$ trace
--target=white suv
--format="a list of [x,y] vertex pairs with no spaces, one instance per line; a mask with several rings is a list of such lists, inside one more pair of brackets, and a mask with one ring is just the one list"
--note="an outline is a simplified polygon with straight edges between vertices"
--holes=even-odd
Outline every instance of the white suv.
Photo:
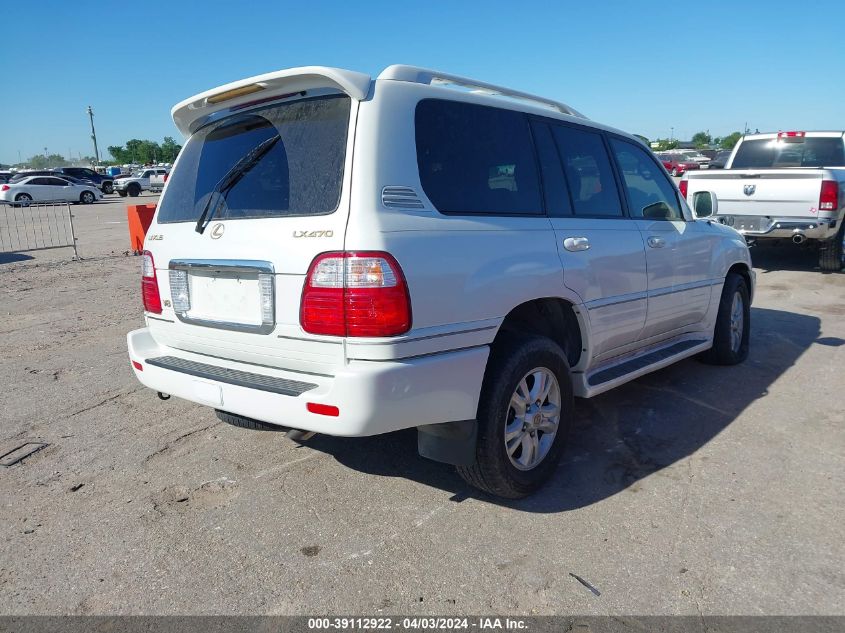
[[696,353],[722,365],[741,362],[747,355],[754,276],[745,240],[733,229],[704,219],[697,221],[658,161],[635,137],[590,121],[564,104],[464,78],[407,66],[390,66],[374,80],[365,74],[323,67],[288,69],[235,82],[190,98],[174,107],[173,120],[189,138],[173,169],[146,240],[141,282],[147,327],[128,334],[129,355],[137,378],[151,389],[213,407],[224,421],[250,428],[284,430],[300,441],[315,432],[339,436],[363,436],[417,427],[421,455],[455,465],[470,483],[495,495],[516,498],[532,492],[555,471],[573,415],[573,397],[590,397]]

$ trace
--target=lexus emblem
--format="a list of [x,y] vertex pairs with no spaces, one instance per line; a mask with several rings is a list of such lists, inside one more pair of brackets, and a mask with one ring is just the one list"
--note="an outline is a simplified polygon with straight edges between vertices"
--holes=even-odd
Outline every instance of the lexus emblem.
[[748,196],[750,196],[754,194],[756,190],[756,185],[745,185],[743,189],[744,194]]
[[212,228],[210,235],[212,239],[218,239],[222,237],[224,233],[225,229],[224,225],[221,223],[216,223]]

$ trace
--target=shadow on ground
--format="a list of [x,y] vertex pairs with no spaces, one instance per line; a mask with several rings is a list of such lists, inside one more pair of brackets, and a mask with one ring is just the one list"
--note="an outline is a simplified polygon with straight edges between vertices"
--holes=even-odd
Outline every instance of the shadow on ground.
[[733,367],[710,367],[690,358],[590,400],[576,400],[575,418],[564,457],[555,476],[540,493],[519,502],[504,502],[479,493],[465,484],[452,467],[418,457],[415,429],[368,438],[338,438],[320,435],[307,442],[310,447],[328,454],[349,468],[379,476],[402,477],[455,493],[455,502],[472,497],[530,512],[559,512],[588,506],[627,489],[636,493],[640,480],[691,455],[726,428],[753,402],[768,395],[769,386],[795,363],[808,347],[815,343],[831,345],[830,340],[820,339],[820,320],[815,317],[771,309],[752,308],[752,351],[746,363]]
[[0,265],[5,264],[13,263],[35,259],[31,256],[23,253],[9,252],[0,253]]
[[818,274],[839,274],[837,273],[821,273],[819,266],[819,253],[818,248],[811,245],[798,246],[788,243],[758,244],[751,247],[752,262],[762,275],[774,271],[812,271]]

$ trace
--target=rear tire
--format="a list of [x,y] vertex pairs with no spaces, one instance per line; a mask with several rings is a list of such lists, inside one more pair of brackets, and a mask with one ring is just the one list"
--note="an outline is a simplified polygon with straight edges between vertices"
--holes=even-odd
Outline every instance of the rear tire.
[[235,414],[233,414],[219,410],[215,410],[216,415],[221,421],[234,426],[251,430],[266,431],[285,432],[291,429],[281,426],[270,424]]
[[127,188],[127,192],[130,197],[136,197],[141,194],[141,189],[139,185],[132,183]]
[[[540,488],[554,473],[563,451],[573,414],[573,395],[569,368],[564,351],[553,340],[540,336],[518,336],[499,341],[492,350],[481,392],[477,415],[478,433],[475,464],[468,466],[457,466],[458,472],[469,484],[492,495],[512,499],[525,497]],[[557,421],[553,420],[554,400],[557,400]],[[525,406],[529,398],[522,398],[520,394],[532,396]],[[544,393],[543,384],[550,385]]]
[[819,265],[821,270],[825,272],[840,272],[845,264],[845,223],[845,217],[837,233],[832,240],[829,240],[821,244],[819,248]]
[[102,190],[104,194],[112,194],[114,191],[113,183],[108,183],[108,182],[103,184]]
[[20,206],[24,207],[28,207],[32,201],[32,197],[28,194],[23,193],[16,195],[15,200]]
[[744,278],[736,273],[729,273],[725,281],[720,301],[714,333],[714,342],[712,348],[703,353],[698,357],[705,363],[717,365],[735,365],[741,363],[747,358],[749,351],[750,327],[750,304],[748,287]]

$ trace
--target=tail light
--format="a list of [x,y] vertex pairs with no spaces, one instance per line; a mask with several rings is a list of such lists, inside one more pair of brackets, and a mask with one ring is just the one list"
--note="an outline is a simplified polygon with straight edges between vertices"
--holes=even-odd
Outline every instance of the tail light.
[[10,190],[10,189],[9,185],[5,184],[3,184],[1,188],[0,186],[0,191],[6,191]]
[[824,211],[836,210],[838,206],[839,189],[837,181],[829,180],[823,180],[821,184],[821,188],[819,204],[819,210]]
[[679,189],[681,193],[681,194],[685,199],[687,198],[688,190],[688,185],[689,181],[687,180],[681,180],[679,183]]
[[168,179],[169,175],[170,174],[166,172],[163,177],[163,182],[166,183]]
[[383,252],[342,252],[324,253],[316,257],[310,266],[304,286],[300,308],[300,324],[305,331],[314,334],[356,337],[382,337],[400,335],[411,328],[411,308],[408,288],[399,264],[390,254]]
[[154,260],[152,254],[148,251],[144,251],[142,257],[142,293],[143,303],[145,311],[159,314],[162,312],[162,308]]

